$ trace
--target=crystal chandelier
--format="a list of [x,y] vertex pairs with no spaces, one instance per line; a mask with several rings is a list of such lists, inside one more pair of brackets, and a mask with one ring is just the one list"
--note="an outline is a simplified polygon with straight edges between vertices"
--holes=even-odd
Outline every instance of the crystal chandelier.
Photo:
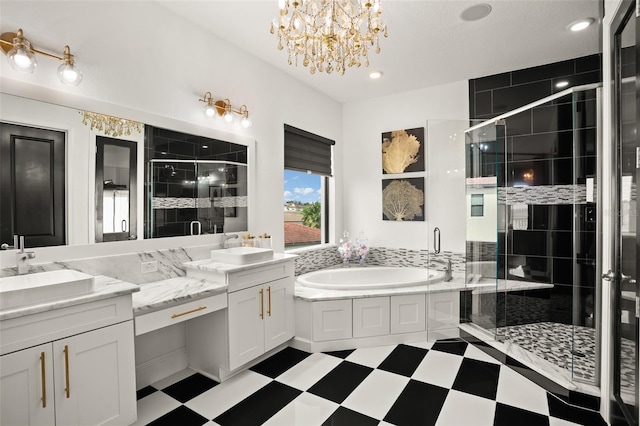
[[343,75],[347,67],[360,67],[364,61],[365,66],[369,66],[368,53],[370,48],[375,48],[376,53],[380,53],[379,34],[387,35],[386,25],[381,16],[380,0],[279,0],[280,16],[273,20],[270,31],[273,35],[277,31],[279,51],[287,47],[289,64],[298,64],[298,58],[302,57],[302,64],[310,69],[311,75],[317,71],[331,73],[335,71]]

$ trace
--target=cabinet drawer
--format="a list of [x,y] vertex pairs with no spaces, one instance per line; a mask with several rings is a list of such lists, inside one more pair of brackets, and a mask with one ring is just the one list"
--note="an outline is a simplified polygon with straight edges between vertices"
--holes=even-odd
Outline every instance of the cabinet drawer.
[[293,280],[293,261],[288,261],[262,267],[251,268],[230,273],[227,278],[228,290],[230,292],[241,290],[253,286],[262,284],[282,278],[289,277]]
[[1,354],[7,353],[81,333],[132,319],[133,315],[131,294],[99,300],[94,302],[81,304],[11,319],[0,322],[0,332],[2,336],[1,345]]
[[217,295],[192,301],[184,304],[175,305],[168,308],[135,317],[135,336],[146,333],[181,322],[222,309],[227,308],[227,294],[223,293]]

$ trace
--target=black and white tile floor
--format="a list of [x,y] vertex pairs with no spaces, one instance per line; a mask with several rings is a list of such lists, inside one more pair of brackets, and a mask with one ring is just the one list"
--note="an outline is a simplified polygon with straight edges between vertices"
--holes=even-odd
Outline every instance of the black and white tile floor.
[[138,391],[138,425],[282,425],[290,426],[339,425],[450,425],[461,426],[484,425],[543,425],[558,426],[606,424],[598,413],[569,406],[533,383],[472,345],[457,339],[432,342],[386,346],[327,353],[308,353],[291,348],[286,349],[221,384],[193,371],[185,370]]

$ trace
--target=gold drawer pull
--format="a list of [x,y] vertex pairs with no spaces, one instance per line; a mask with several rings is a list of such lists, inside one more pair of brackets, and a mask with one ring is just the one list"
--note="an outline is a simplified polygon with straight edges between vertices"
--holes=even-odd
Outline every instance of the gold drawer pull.
[[205,306],[200,306],[200,307],[187,311],[180,313],[171,315],[172,320],[174,318],[175,318],[193,313],[199,311],[206,309],[208,308]]
[[263,319],[264,319],[264,290],[262,289],[259,290],[260,296],[260,318]]
[[66,386],[65,390],[66,398],[70,398],[70,389],[69,368],[69,352],[68,345],[65,345],[64,349],[65,361],[65,374]]
[[41,371],[42,393],[42,407],[46,409],[46,388],[45,367],[45,353],[41,352],[40,359],[41,367]]
[[271,316],[271,292],[270,285],[267,290],[268,298],[268,311],[267,309],[268,316]]

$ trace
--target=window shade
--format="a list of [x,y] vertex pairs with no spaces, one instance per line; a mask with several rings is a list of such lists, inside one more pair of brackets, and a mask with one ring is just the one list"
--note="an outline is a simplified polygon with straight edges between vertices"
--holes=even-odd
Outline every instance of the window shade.
[[332,147],[335,143],[335,141],[314,134],[285,124],[284,127],[285,132],[284,155],[284,168],[290,170],[294,170],[306,172],[309,171],[315,174],[330,176],[332,175]]

